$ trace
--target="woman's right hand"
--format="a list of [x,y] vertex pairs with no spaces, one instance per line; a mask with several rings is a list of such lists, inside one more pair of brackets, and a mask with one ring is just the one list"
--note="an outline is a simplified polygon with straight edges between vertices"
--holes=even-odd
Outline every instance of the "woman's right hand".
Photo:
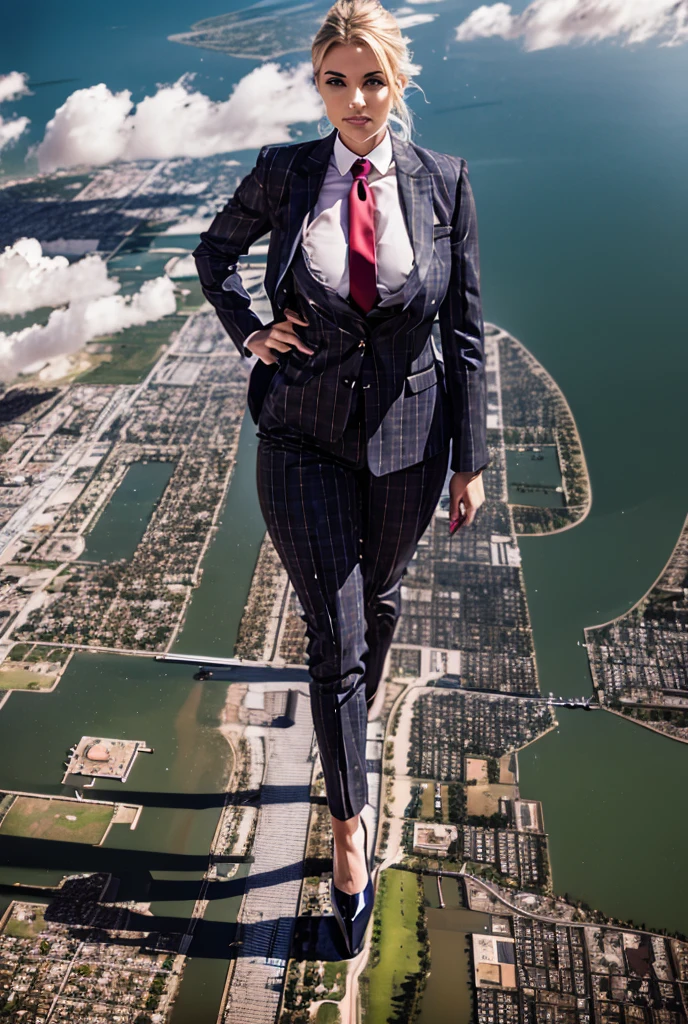
[[294,347],[308,355],[312,355],[313,351],[302,342],[294,332],[292,324],[296,323],[307,327],[309,322],[301,320],[293,311],[286,309],[285,314],[288,318],[287,322],[276,323],[267,328],[257,331],[245,346],[265,363],[270,364],[277,362],[277,357],[274,353],[287,352]]

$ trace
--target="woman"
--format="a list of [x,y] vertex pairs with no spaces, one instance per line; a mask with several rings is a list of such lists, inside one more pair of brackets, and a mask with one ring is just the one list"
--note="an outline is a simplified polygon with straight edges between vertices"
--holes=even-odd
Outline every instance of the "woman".
[[[258,428],[257,487],[267,529],[302,606],[307,635],[312,714],[322,762],[334,840],[332,903],[350,957],[360,949],[373,904],[365,825],[359,814],[367,802],[366,723],[382,700],[380,681],[400,610],[400,581],[434,512],[450,466],[450,531],[470,525],[484,499],[481,473],[487,464],[485,363],[475,208],[464,159],[422,148],[410,141],[410,114],[402,97],[413,69],[396,19],[375,0],[337,0],[312,42],[314,82],[324,102],[332,131],[317,141],[262,148],[255,167],[211,224],[194,253],[203,289],[242,355],[259,357],[250,377],[249,404]],[[238,257],[270,230],[265,287],[277,317],[263,327],[237,274]],[[402,125],[403,135],[390,133],[391,117]],[[441,351],[430,330],[439,319]]]

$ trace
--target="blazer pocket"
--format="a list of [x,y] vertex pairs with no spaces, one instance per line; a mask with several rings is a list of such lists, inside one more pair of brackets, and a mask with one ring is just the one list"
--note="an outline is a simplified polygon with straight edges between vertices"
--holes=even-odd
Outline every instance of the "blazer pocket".
[[[291,352],[283,354],[286,358],[280,362],[280,367],[281,373],[284,383],[290,386],[301,386],[308,382],[315,374],[315,372],[312,366],[299,361],[295,361],[295,355]],[[298,356],[303,356],[300,352]]]
[[434,362],[431,366],[406,378],[405,385],[407,394],[416,394],[425,390],[436,384],[438,379]]

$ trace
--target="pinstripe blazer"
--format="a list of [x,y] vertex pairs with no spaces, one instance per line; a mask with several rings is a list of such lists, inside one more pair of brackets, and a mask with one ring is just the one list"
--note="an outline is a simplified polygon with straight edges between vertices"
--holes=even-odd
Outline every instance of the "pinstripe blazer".
[[[253,169],[240,183],[231,199],[213,220],[193,252],[203,292],[243,357],[247,354],[242,342],[252,331],[285,320],[284,308],[296,309],[309,326],[294,325],[294,332],[315,352],[309,356],[294,349],[279,356],[280,365],[267,390],[258,419],[260,427],[290,426],[317,440],[332,443],[344,433],[356,384],[363,388],[368,466],[378,476],[429,458],[452,439],[451,470],[476,471],[487,465],[485,356],[476,211],[465,159],[423,148],[391,133],[400,203],[414,253],[414,264],[398,305],[363,314],[331,288],[303,271],[303,260],[294,259],[306,213],[315,206],[337,135],[335,128],[327,137],[296,144],[263,146]],[[275,318],[265,326],[255,314],[238,271],[238,261],[258,239],[271,232],[264,284]],[[436,360],[431,335],[434,320],[438,320],[443,364]]]

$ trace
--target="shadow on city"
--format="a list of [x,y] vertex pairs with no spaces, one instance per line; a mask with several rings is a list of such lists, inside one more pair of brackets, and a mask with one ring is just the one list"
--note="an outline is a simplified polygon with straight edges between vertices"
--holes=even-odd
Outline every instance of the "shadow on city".
[[[73,879],[71,886],[61,890],[29,885],[0,884],[0,894],[20,899],[34,899],[38,896],[52,897],[45,911],[45,920],[74,929],[73,936],[83,940],[159,950],[178,951],[184,937],[187,955],[223,959],[245,956],[271,956],[274,944],[287,925],[290,929],[294,918],[264,920],[254,925],[210,920],[181,915],[148,914],[112,903],[131,903],[194,902],[200,898],[209,901],[239,898],[252,889],[265,888],[303,878],[304,872],[328,869],[329,861],[311,861],[294,863],[278,869],[249,876],[204,882],[200,877],[192,880],[154,879],[150,871],[172,870],[199,871],[207,866],[207,859],[193,856],[182,857],[120,850],[90,850],[98,862],[81,865],[74,860],[85,851],[80,845],[33,841],[27,845],[4,842],[0,851],[0,863],[6,863],[8,853],[14,863],[23,850],[31,860],[23,860],[23,866],[46,870],[61,866],[70,870],[89,869],[101,874],[103,879],[112,874],[106,894],[89,900],[81,890],[90,883],[85,879]],[[301,917],[296,923],[296,959],[312,959],[315,952],[323,959],[340,959],[343,954],[334,919]]]
[[[87,798],[117,803],[124,802],[143,806],[173,809],[184,808],[199,810],[233,805],[252,806],[309,800],[308,787],[296,786],[265,785],[260,788],[241,790],[229,793],[172,793],[126,790],[126,800],[123,800],[123,788],[113,789],[98,788]],[[60,789],[56,789],[55,795],[67,795]]]
[[12,245],[21,237],[51,238],[51,227],[63,237],[99,238],[99,250],[106,253],[114,250],[131,231],[134,224],[133,214],[138,209],[142,210],[140,223],[147,219],[150,209],[188,203],[188,196],[181,194],[151,193],[147,191],[127,198],[125,205],[120,198],[87,199],[83,201],[68,199],[63,200],[33,199],[26,196],[27,184],[21,183],[3,190],[1,200],[0,245]]

